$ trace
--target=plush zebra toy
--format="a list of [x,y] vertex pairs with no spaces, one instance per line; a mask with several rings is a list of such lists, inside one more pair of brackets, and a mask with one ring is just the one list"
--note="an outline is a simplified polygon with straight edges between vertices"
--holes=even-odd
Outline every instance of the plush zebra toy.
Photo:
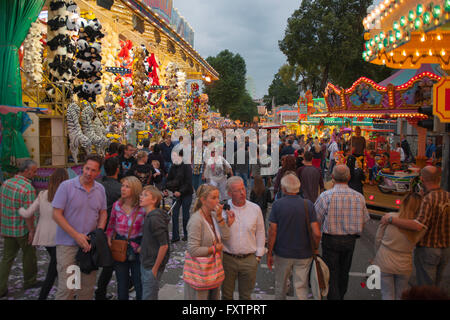
[[66,117],[67,115],[67,125],[70,143],[69,145],[72,155],[74,159],[75,163],[78,163],[78,156],[79,146],[83,147],[88,155],[91,153],[92,142],[87,136],[83,134],[79,121],[80,113],[80,107],[76,103],[72,103],[68,105]]

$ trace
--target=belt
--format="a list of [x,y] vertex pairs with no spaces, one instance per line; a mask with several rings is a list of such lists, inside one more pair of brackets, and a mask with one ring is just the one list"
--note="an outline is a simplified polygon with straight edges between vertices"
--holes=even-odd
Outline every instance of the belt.
[[336,237],[342,237],[340,238],[345,237],[356,238],[360,238],[360,235],[356,234],[352,234],[340,235],[336,235],[325,233],[323,233],[323,236]]
[[251,255],[254,255],[254,253],[242,254],[237,254],[239,255],[229,253],[224,251],[224,254],[226,254],[235,258],[242,259],[247,257]]

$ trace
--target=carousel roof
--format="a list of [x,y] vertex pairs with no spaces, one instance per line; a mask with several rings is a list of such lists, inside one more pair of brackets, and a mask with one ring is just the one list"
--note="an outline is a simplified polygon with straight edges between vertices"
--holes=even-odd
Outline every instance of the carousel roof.
[[392,75],[386,79],[380,82],[379,85],[385,87],[389,84],[393,84],[395,86],[399,86],[404,84],[414,77],[424,72],[429,72],[439,76],[443,76],[444,74],[443,70],[440,68],[439,64],[424,64],[418,69],[403,69],[396,72]]

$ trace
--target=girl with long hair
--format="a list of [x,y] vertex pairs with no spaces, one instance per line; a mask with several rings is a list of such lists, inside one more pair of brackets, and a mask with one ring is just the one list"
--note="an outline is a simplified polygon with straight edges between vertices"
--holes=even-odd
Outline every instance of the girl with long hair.
[[296,172],[297,167],[296,164],[296,159],[294,155],[287,155],[283,157],[282,156],[281,164],[282,162],[282,166],[279,170],[275,179],[274,186],[274,193],[276,197],[277,198],[281,197],[281,190],[280,185],[281,179],[287,171],[291,171]]
[[271,192],[269,188],[265,187],[262,177],[260,175],[255,177],[254,181],[254,185],[251,191],[250,196],[250,201],[257,204],[261,209],[263,215],[264,223],[265,225],[266,223],[266,215],[269,201],[270,202],[272,202],[272,197]]
[[[376,255],[373,264],[379,266],[381,271],[381,292],[383,300],[400,300],[402,292],[407,288],[409,279],[413,269],[412,263],[413,261],[413,251],[416,244],[424,234],[426,230],[425,228],[421,231],[412,231],[399,228],[393,225],[386,225],[380,224],[378,228],[375,240]],[[389,213],[390,216],[406,219],[416,219],[422,201],[422,197],[416,193],[409,193],[403,201],[398,213]]]
[[116,273],[118,294],[118,300],[129,300],[130,270],[136,292],[136,300],[142,300],[142,287],[141,283],[139,249],[143,233],[143,226],[145,215],[145,210],[139,206],[139,197],[143,189],[140,180],[133,176],[127,176],[121,180],[122,185],[121,190],[121,198],[113,204],[110,219],[106,233],[110,247],[113,239],[122,240],[127,240],[130,233],[127,251],[127,258],[124,262],[114,261],[114,269]]
[[[223,206],[219,204],[219,189],[211,185],[203,184],[198,188],[196,200],[194,204],[193,213],[189,220],[187,227],[189,235],[187,250],[191,257],[207,257],[219,252],[221,256],[223,247],[222,240],[228,240],[230,235],[229,228],[222,214]],[[220,285],[215,288],[207,290],[196,290],[189,284],[185,282],[185,286],[184,291],[186,300],[219,300],[220,296]],[[234,217],[227,216],[228,224],[232,224]]]
[[20,208],[18,213],[25,218],[30,218],[35,212],[39,212],[39,218],[35,234],[33,240],[32,245],[37,246],[44,246],[49,254],[50,258],[46,277],[40,291],[38,300],[46,300],[57,276],[56,246],[55,241],[57,225],[53,218],[53,209],[51,203],[60,184],[64,181],[70,179],[67,170],[63,168],[57,168],[52,174],[49,179],[48,190],[40,192],[38,196],[31,206],[28,209]]

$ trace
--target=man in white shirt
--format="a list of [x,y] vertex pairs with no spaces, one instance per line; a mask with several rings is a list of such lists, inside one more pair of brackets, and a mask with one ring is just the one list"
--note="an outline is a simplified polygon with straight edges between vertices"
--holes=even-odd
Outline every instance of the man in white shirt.
[[[223,251],[223,266],[225,273],[225,279],[222,285],[222,300],[232,300],[236,281],[238,279],[239,300],[250,300],[256,283],[256,274],[259,262],[265,253],[265,229],[263,216],[260,207],[256,204],[246,200],[246,189],[242,178],[235,176],[228,179],[227,184],[228,195],[232,198],[228,202],[235,217],[235,221],[230,227],[230,239],[223,242],[224,246]],[[227,214],[223,213],[224,219],[227,219]]]

